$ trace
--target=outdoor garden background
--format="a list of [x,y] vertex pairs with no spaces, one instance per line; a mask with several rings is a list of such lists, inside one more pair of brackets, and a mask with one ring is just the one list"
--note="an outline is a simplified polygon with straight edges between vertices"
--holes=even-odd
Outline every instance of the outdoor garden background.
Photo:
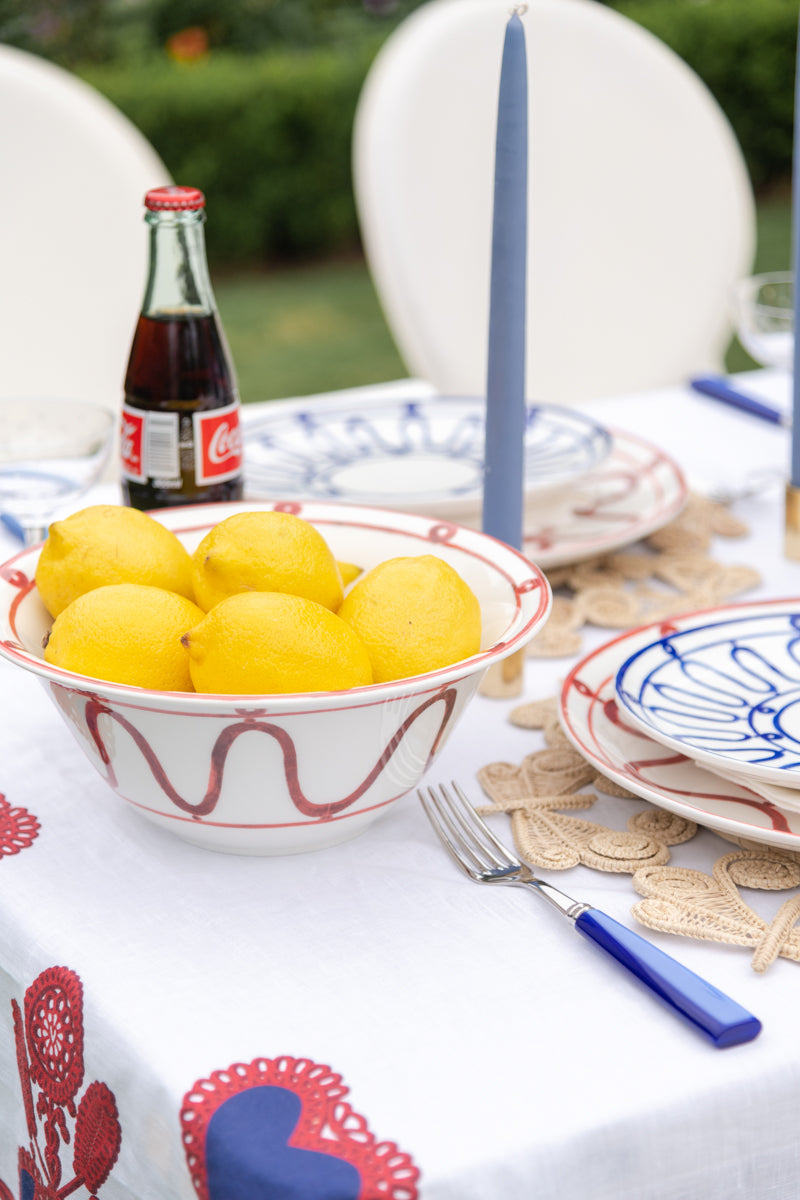
[[[109,97],[145,133],[177,182],[202,188],[208,203],[207,241],[213,282],[245,402],[322,391],[397,378],[407,374],[384,320],[360,250],[350,171],[350,137],[357,98],[369,64],[387,35],[421,0],[0,0],[0,39],[65,66]],[[795,64],[799,0],[619,0],[611,5],[658,35],[699,73],[726,112],[742,147],[758,201],[757,270],[788,270],[791,262],[791,183]],[[752,365],[736,342],[727,355],[731,370]]]

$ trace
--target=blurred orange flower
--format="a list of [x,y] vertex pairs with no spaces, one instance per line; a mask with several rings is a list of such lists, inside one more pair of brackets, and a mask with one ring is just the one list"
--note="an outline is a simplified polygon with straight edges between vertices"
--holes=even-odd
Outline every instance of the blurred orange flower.
[[205,29],[199,26],[192,26],[177,32],[168,38],[166,45],[166,49],[169,56],[174,60],[180,62],[195,62],[207,57],[209,53],[209,42],[208,35]]

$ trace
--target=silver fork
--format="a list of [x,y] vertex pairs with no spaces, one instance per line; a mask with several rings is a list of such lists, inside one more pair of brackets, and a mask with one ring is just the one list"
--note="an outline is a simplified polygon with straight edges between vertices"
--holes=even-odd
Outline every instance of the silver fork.
[[571,921],[579,932],[598,945],[695,1027],[707,1035],[718,1048],[752,1041],[762,1029],[760,1021],[736,1002],[648,941],[591,905],[575,900],[546,881],[538,878],[500,842],[475,810],[457,784],[451,782],[452,793],[445,785],[418,791],[419,799],[435,831],[458,866],[475,882],[520,886],[537,893]]

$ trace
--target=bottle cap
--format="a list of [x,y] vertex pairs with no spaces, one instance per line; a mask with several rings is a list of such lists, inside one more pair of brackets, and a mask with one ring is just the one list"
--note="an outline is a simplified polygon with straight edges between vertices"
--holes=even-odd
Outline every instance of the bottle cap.
[[205,207],[205,196],[199,189],[172,185],[153,189],[147,192],[145,198],[145,207],[151,211],[176,211],[197,210]]

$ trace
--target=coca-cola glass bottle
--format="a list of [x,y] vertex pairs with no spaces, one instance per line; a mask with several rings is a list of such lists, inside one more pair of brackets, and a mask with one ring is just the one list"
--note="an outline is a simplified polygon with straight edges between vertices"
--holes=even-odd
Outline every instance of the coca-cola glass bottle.
[[150,230],[150,254],[148,279],[127,368],[121,430],[121,471],[124,502],[139,509],[241,499],[243,489],[242,456],[239,416],[240,406],[235,373],[216,308],[207,265],[204,230],[206,198],[195,188],[171,186],[152,190],[145,196],[146,220]]

